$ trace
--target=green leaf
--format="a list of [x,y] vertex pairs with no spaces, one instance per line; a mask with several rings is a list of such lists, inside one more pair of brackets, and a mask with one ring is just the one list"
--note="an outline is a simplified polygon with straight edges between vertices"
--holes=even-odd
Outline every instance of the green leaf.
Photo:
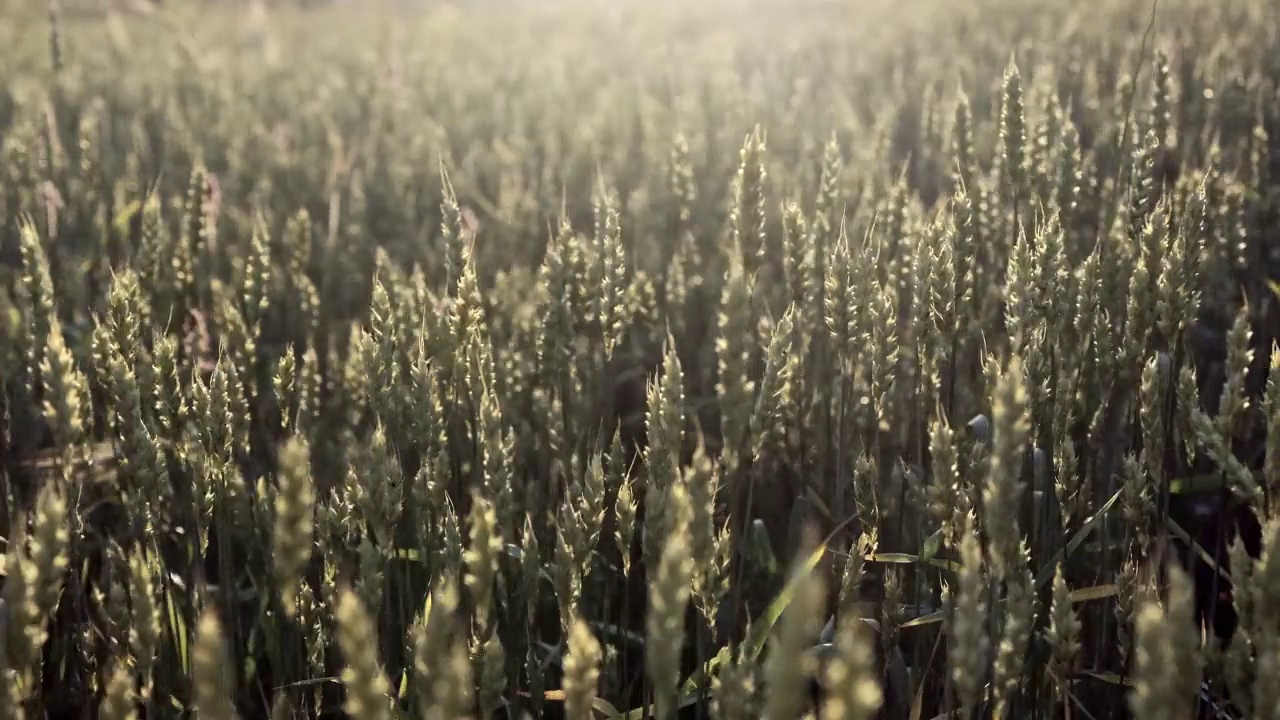
[[909,720],[921,720],[923,712],[923,706],[925,689],[927,685],[927,678],[928,668],[932,667],[942,644],[943,634],[939,633],[935,641],[933,649],[931,652],[930,658],[923,675],[921,676],[912,706],[910,711]]
[[166,586],[164,598],[169,624],[169,628],[177,650],[182,671],[186,675],[190,674],[189,640],[187,628],[185,621],[181,614],[173,597],[172,586]]
[[876,553],[866,556],[866,561],[890,564],[927,564],[947,571],[956,572],[961,571],[961,564],[955,561],[934,558],[929,560],[924,560],[921,556],[905,553]]
[[730,659],[730,648],[726,646],[720,649],[715,656],[701,666],[691,674],[682,687],[682,693],[689,694],[696,692],[702,685],[705,678],[711,677],[719,667]]
[[925,540],[920,556],[921,562],[926,563],[931,563],[934,559],[941,548],[942,544],[942,529],[939,528]]
[[[592,703],[593,710],[609,720],[638,720],[648,715],[646,708],[638,708],[624,714],[608,701],[597,696]],[[544,691],[543,699],[548,702],[565,702],[565,692],[561,689]]]
[[1221,472],[1194,474],[1171,479],[1169,487],[1169,492],[1174,495],[1207,493],[1221,490],[1229,485],[1226,474]]
[[1212,556],[1198,543],[1192,539],[1187,531],[1180,526],[1176,521],[1171,518],[1166,518],[1169,530],[1182,541],[1192,547],[1201,560],[1206,563],[1218,573],[1220,577],[1229,583],[1231,582],[1230,574],[1218,564]]
[[1266,282],[1270,290],[1274,293],[1279,300],[1280,298],[1280,283],[1274,280],[1268,279],[1267,278]]
[[941,610],[916,618],[901,625],[900,628],[919,627],[939,623],[944,619],[944,614]]
[[1090,671],[1084,671],[1079,674],[1083,677],[1087,677],[1111,684],[1126,687],[1130,686],[1129,682],[1118,674],[1113,673]]
[[1067,544],[1054,555],[1042,568],[1036,579],[1037,589],[1043,589],[1052,581],[1059,563],[1077,549],[1099,525],[1101,521],[1109,510],[1119,499],[1124,489],[1116,491],[1093,515],[1088,518]]
[[1084,588],[1074,590],[1069,593],[1070,600],[1073,604],[1090,601],[1103,599],[1114,596],[1118,593],[1118,587],[1114,584],[1105,584]]
[[263,628],[263,641],[268,660],[274,667],[287,667],[287,662],[284,657],[281,645],[281,625],[288,622],[283,615],[272,613],[270,609],[270,596],[266,593],[260,594],[259,627]]
[[[1075,590],[1070,595],[1072,603],[1078,603],[1114,596],[1118,590],[1114,584],[1107,584]],[[904,623],[899,627],[902,629],[931,625],[940,623],[945,619],[942,610],[924,615]]]
[[754,662],[760,655],[773,628],[793,599],[800,582],[814,570],[826,552],[826,547],[820,545],[794,570],[782,590],[757,621],[752,624],[744,645],[744,659],[749,662]]
[[142,203],[136,199],[123,206],[112,221],[112,227],[115,232],[121,236],[125,236],[128,232],[131,221],[134,215],[142,210]]
[[600,697],[596,697],[593,703],[593,709],[610,720],[622,720],[625,716],[612,704]]

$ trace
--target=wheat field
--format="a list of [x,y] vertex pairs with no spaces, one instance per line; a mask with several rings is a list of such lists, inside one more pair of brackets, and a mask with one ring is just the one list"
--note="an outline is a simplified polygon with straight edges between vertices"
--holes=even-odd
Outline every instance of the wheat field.
[[0,0],[0,61],[0,720],[75,719],[629,720],[1280,719],[1280,372],[1280,96],[1280,4],[1272,0],[616,0],[382,0],[297,3],[254,0]]

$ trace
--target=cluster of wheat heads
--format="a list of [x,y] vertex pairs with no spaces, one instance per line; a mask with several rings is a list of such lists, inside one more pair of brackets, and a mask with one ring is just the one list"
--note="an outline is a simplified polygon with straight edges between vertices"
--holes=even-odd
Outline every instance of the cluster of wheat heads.
[[[1280,229],[1280,7],[1268,0],[1163,0],[1157,10],[1137,0],[918,2],[717,0],[689,10],[668,2],[256,13],[173,2],[144,14],[95,18],[29,8],[0,30],[0,577],[0,719],[55,717],[492,718],[1103,718],[1280,717],[1280,389],[1277,304],[1269,279]],[[1197,502],[1205,495],[1258,522],[1254,533],[1204,533]]]

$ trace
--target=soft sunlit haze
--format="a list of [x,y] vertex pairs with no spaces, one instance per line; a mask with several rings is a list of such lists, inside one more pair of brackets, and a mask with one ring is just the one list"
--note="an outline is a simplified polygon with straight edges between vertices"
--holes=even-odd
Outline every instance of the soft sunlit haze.
[[0,0],[0,720],[526,720],[1276,720],[1280,696],[1280,20],[1273,0]]

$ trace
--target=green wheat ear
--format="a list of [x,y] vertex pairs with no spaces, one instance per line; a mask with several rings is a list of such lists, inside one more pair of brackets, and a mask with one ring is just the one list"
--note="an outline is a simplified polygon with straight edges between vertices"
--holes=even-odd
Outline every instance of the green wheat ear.
[[196,710],[201,720],[237,720],[238,716],[233,702],[235,681],[229,648],[224,633],[223,624],[214,611],[208,610],[201,615],[197,626],[192,658],[192,680],[194,688]]
[[311,557],[313,545],[315,503],[316,499],[310,467],[310,445],[303,439],[295,436],[287,442],[280,454],[280,466],[279,485],[275,500],[275,525],[273,533],[273,569],[276,582],[286,614],[292,617],[297,614],[297,597],[305,568]]
[[600,646],[587,625],[581,619],[576,619],[572,622],[568,643],[568,652],[565,663],[565,713],[567,720],[592,720],[594,715],[593,704],[597,693],[602,656]]

